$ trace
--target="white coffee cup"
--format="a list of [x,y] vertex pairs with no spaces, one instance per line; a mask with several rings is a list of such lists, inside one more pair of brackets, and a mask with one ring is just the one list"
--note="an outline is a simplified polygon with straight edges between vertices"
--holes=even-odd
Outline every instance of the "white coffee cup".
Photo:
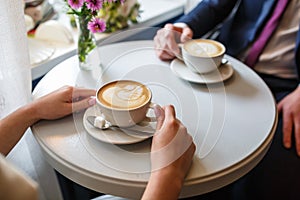
[[202,74],[208,73],[213,71],[217,69],[221,64],[226,50],[225,46],[221,43],[217,41],[208,39],[197,39],[193,40],[190,40],[186,42],[181,45],[182,57],[183,60],[186,65],[191,71]]
[[145,85],[141,83],[135,81],[129,80],[119,80],[111,82],[105,84],[97,90],[96,97],[96,101],[99,108],[104,118],[112,124],[121,127],[127,127],[135,125],[143,121],[146,117],[149,108],[154,108],[155,104],[151,102],[152,97],[152,93],[150,89]]

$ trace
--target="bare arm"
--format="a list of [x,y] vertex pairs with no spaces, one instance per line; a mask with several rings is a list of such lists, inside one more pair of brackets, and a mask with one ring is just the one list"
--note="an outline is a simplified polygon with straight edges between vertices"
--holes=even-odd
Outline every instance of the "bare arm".
[[0,121],[0,153],[7,155],[11,150],[17,143],[23,135],[27,129],[29,127],[38,121],[42,119],[49,119],[47,120],[57,119],[63,117],[72,113],[72,112],[84,109],[94,104],[95,100],[91,96],[95,95],[95,90],[82,89],[66,86],[49,94],[26,105],[20,108],[6,117]]

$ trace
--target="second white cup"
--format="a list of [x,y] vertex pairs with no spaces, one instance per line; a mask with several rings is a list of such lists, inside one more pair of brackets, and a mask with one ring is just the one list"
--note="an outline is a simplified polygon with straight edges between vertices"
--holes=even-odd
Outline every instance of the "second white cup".
[[217,69],[221,65],[223,57],[224,57],[226,49],[224,45],[221,43],[214,40],[204,39],[197,39],[193,40],[190,40],[182,44],[181,48],[182,54],[182,58],[187,67],[192,71],[198,73],[203,74],[211,72]]

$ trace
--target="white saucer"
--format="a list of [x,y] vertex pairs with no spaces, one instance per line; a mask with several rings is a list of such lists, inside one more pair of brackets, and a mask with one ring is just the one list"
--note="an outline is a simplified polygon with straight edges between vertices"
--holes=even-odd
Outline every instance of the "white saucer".
[[[98,108],[97,110],[95,106],[87,109],[84,114],[83,119],[83,123],[84,127],[88,134],[97,140],[107,143],[114,144],[120,144],[118,145],[125,144],[131,144],[141,142],[153,136],[141,136],[131,135],[130,131],[125,131],[123,132],[122,130],[114,129],[101,130],[91,125],[87,120],[87,116],[96,115],[97,113],[99,114]],[[145,127],[139,126],[135,126],[134,128],[145,131],[150,132],[150,131],[154,132],[156,126],[154,126],[155,124],[151,122],[152,123],[146,123],[149,124]]]
[[226,64],[222,65],[218,68],[219,70],[204,74],[200,74],[192,72],[182,61],[178,59],[174,59],[171,63],[170,65],[172,72],[180,78],[195,83],[205,84],[209,84],[221,82],[226,80],[230,78],[233,74],[234,70],[232,66],[229,62]]

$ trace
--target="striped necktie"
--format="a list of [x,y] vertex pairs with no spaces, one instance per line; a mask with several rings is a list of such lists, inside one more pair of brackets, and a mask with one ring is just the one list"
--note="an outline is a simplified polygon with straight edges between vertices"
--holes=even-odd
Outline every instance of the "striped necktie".
[[270,37],[276,28],[285,9],[289,1],[290,0],[278,0],[271,17],[258,37],[250,49],[247,57],[244,63],[251,67],[254,67],[258,59]]

